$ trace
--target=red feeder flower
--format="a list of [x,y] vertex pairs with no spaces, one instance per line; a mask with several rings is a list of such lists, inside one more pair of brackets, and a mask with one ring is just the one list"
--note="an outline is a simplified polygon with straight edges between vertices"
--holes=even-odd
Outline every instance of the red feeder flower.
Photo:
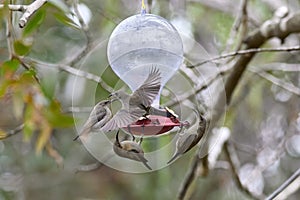
[[129,126],[127,127],[123,127],[124,130],[135,135],[143,135],[148,136],[159,135],[169,131],[173,129],[174,127],[179,126],[183,126],[187,124],[180,122],[177,118],[154,115],[149,115],[148,117],[137,121],[133,123]]

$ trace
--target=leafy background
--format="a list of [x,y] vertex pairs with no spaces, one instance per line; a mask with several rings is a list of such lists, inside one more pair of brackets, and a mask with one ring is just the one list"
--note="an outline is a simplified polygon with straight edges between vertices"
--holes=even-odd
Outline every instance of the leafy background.
[[[6,8],[0,10],[1,21],[0,28],[0,98],[0,128],[0,179],[0,199],[161,199],[174,199],[183,182],[186,173],[190,167],[192,157],[196,148],[171,165],[158,171],[142,174],[128,174],[103,166],[96,171],[75,173],[77,166],[95,162],[82,145],[72,140],[76,133],[74,122],[83,119],[73,117],[70,109],[73,98],[76,105],[89,106],[91,102],[105,98],[109,93],[106,89],[115,86],[119,81],[116,75],[108,68],[105,47],[95,56],[91,56],[86,67],[82,68],[82,63],[94,45],[107,40],[113,29],[120,21],[140,11],[140,1],[135,0],[101,1],[97,0],[81,1],[71,1],[51,0],[34,14],[24,29],[18,28],[18,20],[23,13],[10,11]],[[300,83],[299,52],[283,52],[258,53],[239,83],[226,114],[224,123],[218,124],[212,132],[216,134],[222,134],[224,130],[229,130],[231,135],[229,140],[236,149],[240,164],[239,168],[241,182],[246,181],[245,186],[241,188],[237,183],[224,149],[220,153],[218,160],[207,176],[198,178],[192,185],[188,195],[192,199],[257,199],[272,192],[300,166],[300,100],[298,95],[254,73],[251,67],[270,68],[265,71],[280,80],[293,85],[299,89]],[[300,8],[299,1],[293,0],[286,1],[252,0],[247,1],[248,21],[235,30],[234,26],[240,18],[240,1],[196,1],[160,0],[147,2],[151,5],[151,13],[159,15],[171,21],[183,20],[182,25],[177,27],[201,44],[212,57],[236,50],[243,39],[253,30],[272,17],[275,10],[285,5],[291,14]],[[268,41],[263,47],[274,48],[282,46],[299,45],[299,35],[295,34],[286,38],[283,45],[277,38]],[[103,81],[95,87],[95,81],[82,71],[101,76]],[[296,199],[299,195],[299,178],[289,199]],[[82,87],[76,88],[76,93],[72,97],[72,87],[75,80],[82,82]],[[218,60],[216,66],[229,65],[230,61]],[[205,105],[204,97],[200,93],[195,99]],[[11,1],[12,4],[30,4],[32,1]],[[167,103],[170,97],[165,94],[162,101]],[[77,6],[84,20],[78,19]],[[74,75],[76,69],[80,70],[80,78]],[[95,98],[86,96],[96,90]],[[182,68],[183,73],[188,74],[187,68]],[[253,179],[247,179],[249,172]],[[291,71],[281,70],[292,67]],[[173,80],[171,84],[180,84]],[[9,3],[2,0],[1,4]]]

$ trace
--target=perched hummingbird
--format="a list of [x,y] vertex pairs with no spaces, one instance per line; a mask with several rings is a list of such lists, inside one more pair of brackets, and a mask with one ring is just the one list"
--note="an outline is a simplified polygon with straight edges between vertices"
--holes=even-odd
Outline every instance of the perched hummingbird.
[[141,146],[142,138],[139,143],[135,142],[136,141],[125,140],[120,142],[118,137],[119,133],[119,131],[118,129],[116,136],[116,140],[113,146],[113,149],[115,153],[121,157],[127,158],[133,160],[141,162],[150,170],[152,170],[152,168],[148,165],[148,161],[144,156],[144,152]]
[[[179,134],[179,136],[176,142],[176,148],[175,152],[172,157],[167,163],[168,164],[175,160],[176,159],[180,156],[187,152],[195,146],[200,140],[203,136],[205,132],[206,128],[206,120],[198,111],[194,111],[197,113],[197,120],[193,126],[188,128],[187,131],[185,127],[182,127],[178,134]],[[198,126],[198,130],[197,128]]]

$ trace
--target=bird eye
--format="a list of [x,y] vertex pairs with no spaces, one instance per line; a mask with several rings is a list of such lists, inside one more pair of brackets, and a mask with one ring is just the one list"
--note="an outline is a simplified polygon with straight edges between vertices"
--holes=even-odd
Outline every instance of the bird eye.
[[138,153],[140,152],[135,149],[131,149],[130,152],[137,153]]

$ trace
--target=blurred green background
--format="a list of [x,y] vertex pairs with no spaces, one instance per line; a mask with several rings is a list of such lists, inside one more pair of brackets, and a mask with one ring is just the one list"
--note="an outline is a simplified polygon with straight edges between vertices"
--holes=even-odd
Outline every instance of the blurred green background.
[[[72,116],[72,106],[81,109],[89,107],[97,101],[106,98],[109,93],[104,86],[121,88],[122,83],[109,67],[106,55],[107,40],[116,25],[125,18],[140,12],[140,0],[121,0],[113,1],[93,0],[76,2],[71,0],[51,0],[34,14],[24,29],[17,27],[21,12],[10,12],[5,8],[0,10],[1,19],[0,30],[0,62],[1,66],[0,89],[0,127],[3,140],[0,140],[0,200],[19,199],[79,199],[175,199],[191,163],[191,159],[196,151],[195,148],[172,164],[159,170],[147,173],[135,174],[121,172],[103,165],[99,169],[88,172],[75,172],[79,166],[96,162],[80,142],[73,142],[77,130],[73,123],[83,123],[88,112],[75,112]],[[258,196],[270,194],[300,166],[300,97],[288,91],[248,70],[240,81],[226,114],[217,127],[228,127],[231,133],[230,140],[235,146],[240,163],[240,175],[257,170],[250,181],[249,190]],[[247,2],[248,19],[246,28],[241,25],[239,30],[233,29],[241,15],[241,1],[164,0],[148,1],[147,7],[149,12],[163,17],[171,21],[181,33],[187,35],[202,46],[211,57],[235,51],[241,40],[265,21],[272,17],[275,10],[282,6],[289,8],[290,14],[300,9],[300,3],[296,0],[283,1],[251,0]],[[188,196],[192,199],[251,199],[255,198],[241,190],[236,183],[225,154],[222,150],[216,163],[211,169],[207,177],[200,177],[193,184]],[[267,72],[281,80],[300,88],[299,52],[259,53],[252,61],[249,67],[271,68]],[[182,94],[191,88],[184,88],[176,77],[180,74],[187,78],[193,86],[204,80],[198,75],[212,75],[207,70],[210,65],[203,65],[193,71],[184,67],[167,85],[180,88]],[[184,43],[186,59],[195,62],[203,61],[203,56],[194,50],[196,44]],[[215,94],[209,95],[206,88],[190,100],[209,108],[211,101]],[[77,76],[68,71],[69,67],[100,76],[105,84],[97,84],[92,80]],[[299,44],[299,35],[292,35],[286,39],[284,45],[289,46]],[[25,127],[21,133],[5,139],[5,135],[23,123]],[[80,25],[74,9],[76,4],[89,29]],[[166,89],[162,94],[162,103],[168,103],[173,97],[172,92]],[[281,45],[278,39],[271,39],[263,47],[275,48]],[[299,179],[293,193],[288,199],[299,199]],[[2,1],[1,4],[30,4],[32,1]],[[271,70],[275,66],[283,68],[293,67],[293,71]],[[158,138],[158,144],[163,144],[174,136]],[[229,64],[220,59],[214,66],[220,67]],[[79,84],[73,93],[73,83]],[[215,134],[221,133],[220,129],[213,129]],[[96,46],[97,51],[90,52]],[[209,89],[215,93],[219,90]],[[178,111],[177,106],[171,108]]]

